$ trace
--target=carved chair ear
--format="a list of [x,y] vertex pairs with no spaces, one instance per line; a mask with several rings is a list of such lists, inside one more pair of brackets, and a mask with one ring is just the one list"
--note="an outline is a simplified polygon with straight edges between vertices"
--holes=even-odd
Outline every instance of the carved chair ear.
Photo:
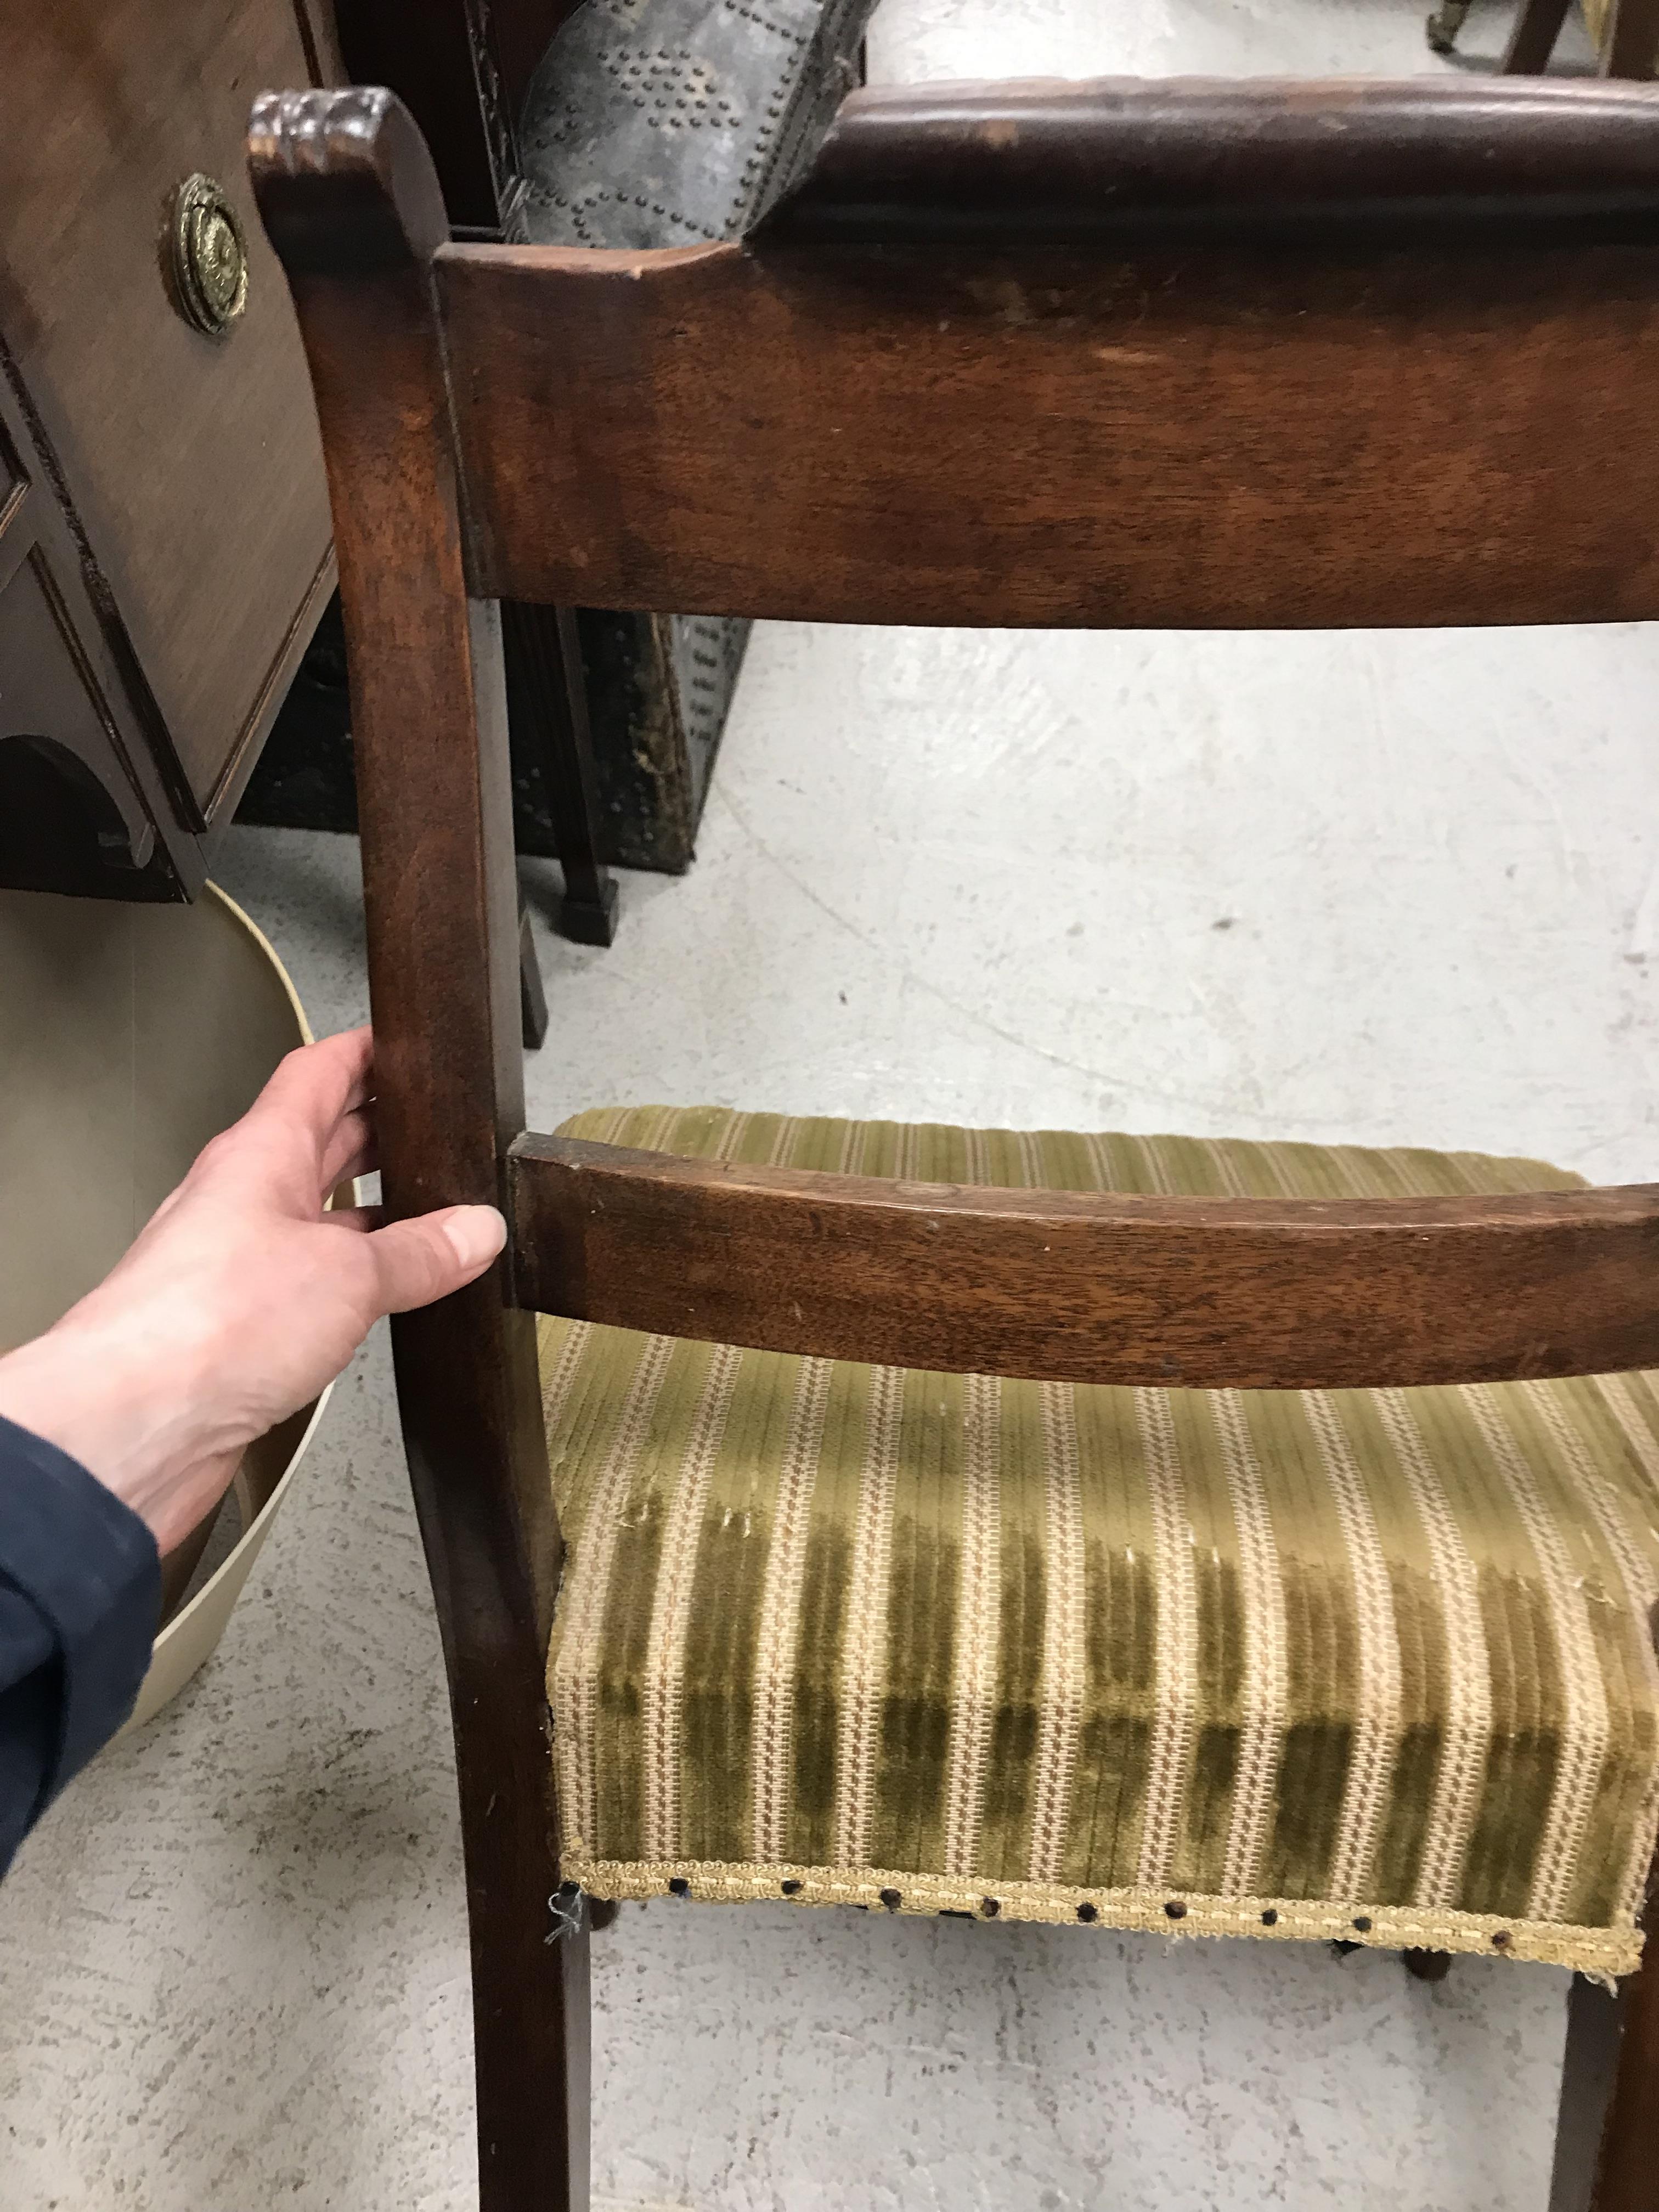
[[369,86],[336,90],[261,93],[253,103],[249,128],[248,165],[262,221],[291,281],[307,276],[359,276],[428,260],[450,235],[441,189],[423,137],[403,102],[385,88]]

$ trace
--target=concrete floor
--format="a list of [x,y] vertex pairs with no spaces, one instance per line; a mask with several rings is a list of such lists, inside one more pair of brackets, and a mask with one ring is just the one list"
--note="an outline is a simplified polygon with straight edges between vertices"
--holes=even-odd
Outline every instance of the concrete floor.
[[[619,943],[604,954],[543,939],[556,1028],[529,1076],[532,1122],[608,1098],[738,1101],[759,1107],[1490,1146],[1541,1152],[1606,1178],[1652,1175],[1659,1083],[1659,761],[1650,743],[1659,632],[1644,629],[1499,635],[1035,638],[769,628],[756,635],[691,878],[627,880]],[[404,1481],[383,1343],[350,1370],[216,1661],[156,1725],[104,1756],[40,1827],[0,1899],[0,2206],[167,2212],[459,2211],[472,2202],[467,1996],[458,1838],[439,1655]],[[1191,2212],[1340,2205],[1365,2212],[1543,2212],[1565,1981],[1551,1970],[1466,1960],[1429,1990],[1387,1955],[1118,1938],[1034,1928],[664,1905],[630,1908],[596,1947],[596,2185],[606,2212]],[[1427,66],[1417,0],[1158,0],[1131,12],[1087,0],[885,0],[872,55],[882,76],[1189,69],[1398,71]],[[243,830],[221,872],[283,951],[320,1031],[365,1014],[354,843]],[[1474,17],[1476,50],[1497,45],[1502,9]]]

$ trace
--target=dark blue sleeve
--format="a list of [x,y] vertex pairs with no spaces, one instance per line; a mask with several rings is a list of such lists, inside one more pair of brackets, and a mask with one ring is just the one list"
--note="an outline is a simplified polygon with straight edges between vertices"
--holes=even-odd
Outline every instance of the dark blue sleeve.
[[149,1662],[160,1611],[160,1564],[155,1540],[143,1522],[76,1461],[26,1430],[0,1418],[0,1875],[4,1872],[23,1838],[52,1798],[130,1714]]

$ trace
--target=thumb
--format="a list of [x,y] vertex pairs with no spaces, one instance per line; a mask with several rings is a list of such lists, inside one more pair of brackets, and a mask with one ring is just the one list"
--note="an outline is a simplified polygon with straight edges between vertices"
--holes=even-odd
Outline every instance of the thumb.
[[382,1311],[398,1312],[422,1306],[462,1288],[480,1275],[503,1248],[507,1233],[505,1220],[497,1208],[487,1206],[457,1206],[388,1224],[371,1233],[367,1241],[375,1260],[379,1297]]

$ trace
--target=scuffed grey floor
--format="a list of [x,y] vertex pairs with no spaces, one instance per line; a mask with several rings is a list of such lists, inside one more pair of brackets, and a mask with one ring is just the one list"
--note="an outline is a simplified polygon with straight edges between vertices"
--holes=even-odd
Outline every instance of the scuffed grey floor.
[[[627,879],[620,940],[605,954],[543,940],[556,1028],[529,1074],[533,1121],[611,1098],[1501,1146],[1543,1153],[1608,1179],[1654,1173],[1659,1039],[1659,763],[1650,742],[1659,634],[1648,629],[1427,636],[1024,638],[772,628],[757,633],[691,878]],[[0,1896],[0,2201],[8,2211],[459,2211],[472,2202],[468,2024],[459,1846],[438,1646],[405,1490],[383,1344],[349,1371],[216,1662],[149,1732],[108,1752],[43,1824]],[[1563,1978],[1548,1970],[1461,1960],[1437,1990],[1409,1982],[1394,1957],[836,1914],[633,1906],[596,1946],[596,2182],[605,2212],[1542,2212],[1563,2024]],[[1082,0],[886,0],[872,49],[879,76],[1426,67],[1413,0],[1159,0],[1133,12]],[[354,843],[242,830],[220,872],[284,953],[319,1030],[365,1012]],[[1503,11],[1476,11],[1471,47],[1496,49]]]

